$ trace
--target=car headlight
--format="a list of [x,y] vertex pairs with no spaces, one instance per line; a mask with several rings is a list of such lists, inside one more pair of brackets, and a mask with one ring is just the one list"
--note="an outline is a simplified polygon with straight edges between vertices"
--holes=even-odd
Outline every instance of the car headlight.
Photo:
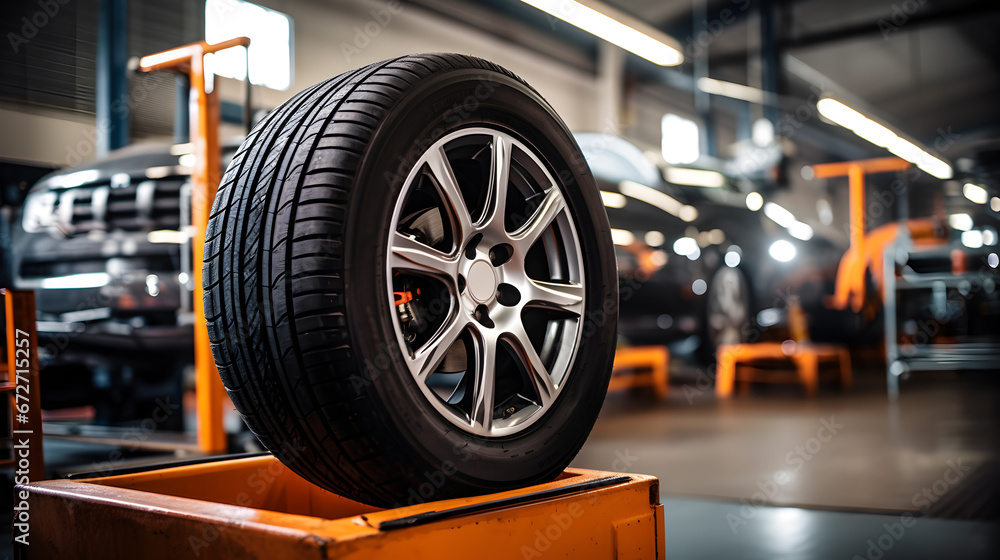
[[55,204],[58,198],[56,192],[41,192],[28,195],[23,206],[22,226],[25,231],[31,233],[37,232],[45,229],[54,223]]

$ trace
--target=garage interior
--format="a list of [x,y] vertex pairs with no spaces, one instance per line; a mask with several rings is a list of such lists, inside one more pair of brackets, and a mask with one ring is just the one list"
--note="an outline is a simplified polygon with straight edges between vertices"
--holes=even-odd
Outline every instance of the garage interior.
[[[590,498],[616,512],[615,475],[641,475],[630,482],[658,488],[651,550],[636,529],[615,528],[617,558],[995,558],[1000,548],[1000,132],[1000,4],[989,0],[579,0],[168,0],[17,0],[4,3],[0,115],[8,133],[0,137],[0,282],[5,301],[3,464],[5,476],[3,557],[48,557],[16,538],[28,530],[18,491],[63,492],[91,505],[105,498],[62,482],[176,471],[191,474],[220,460],[263,461],[275,444],[260,443],[222,387],[216,362],[231,396],[238,392],[219,353],[222,320],[211,302],[220,279],[201,263],[227,262],[213,240],[229,211],[210,196],[238,184],[245,150],[283,119],[282,104],[313,85],[374,63],[418,53],[457,53],[487,60],[522,78],[561,118],[594,178],[605,227],[553,226],[557,236],[596,228],[613,249],[619,290],[605,317],[579,312],[582,331],[616,324],[611,382],[590,387],[589,394],[608,392],[592,430],[567,470],[609,492]],[[554,535],[493,527],[481,543],[474,523],[454,522],[455,543],[530,556],[605,557],[572,532],[573,508],[569,525]],[[488,502],[490,491],[465,504],[500,519],[556,519],[560,506],[541,501]],[[458,102],[426,106],[458,120],[489,113],[491,81]],[[44,526],[68,528],[83,519],[42,517],[57,510],[50,502],[32,501],[31,542],[46,551]],[[437,394],[451,411],[467,398],[457,372],[440,367]],[[265,545],[246,537],[246,556],[311,557],[276,537]],[[200,532],[182,546],[185,557],[239,557]],[[481,324],[480,280],[468,271],[459,281]],[[398,316],[427,283],[398,287],[389,279]],[[132,557],[156,557],[154,522]],[[418,557],[450,557],[415,539],[402,546]],[[75,550],[99,550],[104,544],[70,530]],[[529,406],[509,400],[501,417],[513,423]],[[573,269],[569,237],[554,242],[567,256],[550,257]],[[485,284],[504,307],[506,285],[490,276]],[[30,434],[31,474],[17,462]],[[175,495],[196,500],[202,492],[197,481]],[[580,262],[601,252],[578,242]],[[22,343],[37,351],[20,366]],[[488,440],[500,417],[482,422]],[[346,516],[331,505],[323,521]],[[358,548],[356,557],[377,557],[374,549]],[[248,224],[272,222],[264,211]]]

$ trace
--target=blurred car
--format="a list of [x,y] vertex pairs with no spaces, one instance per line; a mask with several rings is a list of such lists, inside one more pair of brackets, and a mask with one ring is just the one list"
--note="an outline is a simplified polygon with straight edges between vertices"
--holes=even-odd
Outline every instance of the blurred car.
[[811,228],[795,220],[788,211],[771,204],[766,213],[788,225],[784,228],[763,212],[748,209],[747,194],[734,189],[723,174],[694,169],[696,175],[672,172],[681,180],[705,183],[714,186],[694,186],[665,181],[663,174],[637,147],[618,137],[580,132],[576,137],[601,189],[613,232],[622,284],[619,336],[630,345],[666,344],[677,354],[697,354],[711,360],[718,345],[756,341],[767,337],[770,329],[780,328],[791,299],[815,309],[832,281],[842,249],[812,233]]
[[[89,405],[95,407],[98,423],[111,424],[144,418],[165,399],[179,405],[182,396],[184,368],[193,362],[192,272],[189,215],[191,157],[188,145],[135,145],[116,151],[102,159],[52,173],[41,179],[28,193],[13,240],[13,284],[18,288],[35,290],[39,336],[43,409],[54,409]],[[182,414],[173,414],[161,428],[180,429],[183,425]]]

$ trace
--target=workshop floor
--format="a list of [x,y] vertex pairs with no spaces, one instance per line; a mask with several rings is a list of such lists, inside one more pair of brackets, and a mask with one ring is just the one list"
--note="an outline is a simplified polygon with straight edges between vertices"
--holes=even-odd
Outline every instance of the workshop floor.
[[[668,558],[690,560],[705,558],[935,558],[1000,558],[1000,471],[1000,378],[994,374],[920,374],[905,382],[898,403],[888,404],[883,378],[875,370],[856,372],[856,387],[847,393],[825,386],[816,400],[805,399],[795,387],[757,387],[747,395],[719,402],[693,378],[685,387],[682,374],[676,374],[668,401],[656,402],[646,394],[611,394],[590,438],[572,466],[652,474],[660,478]],[[59,473],[102,469],[115,449],[49,439],[45,446],[47,463]],[[176,459],[166,455],[131,456],[129,463]],[[0,547],[0,558],[10,553],[8,536]],[[9,492],[0,503],[9,512]]]
[[1000,381],[995,374],[919,374],[904,383],[900,400],[893,406],[886,399],[884,379],[875,371],[858,373],[854,389],[845,393],[835,387],[823,388],[818,399],[806,400],[797,388],[755,387],[750,394],[719,403],[709,391],[699,393],[697,383],[674,384],[667,402],[659,403],[642,394],[611,394],[593,432],[572,466],[651,474],[660,478],[668,559],[719,558],[983,558],[1000,558]]
[[[873,372],[859,375],[853,390],[845,393],[836,387],[822,388],[819,398],[806,400],[795,386],[784,390],[765,386],[746,395],[719,402],[709,391],[699,394],[674,385],[666,403],[655,403],[641,395],[611,394],[592,434],[573,466],[658,475],[662,494],[765,502],[772,505],[798,505],[823,508],[901,512],[921,510],[932,500],[931,514],[966,497],[968,486],[997,490],[982,474],[996,469],[1000,462],[1000,384],[985,374],[920,374],[903,383],[901,396],[895,405],[888,402],[883,379]],[[924,487],[941,496],[921,497]],[[961,512],[941,512],[939,516],[959,517]]]

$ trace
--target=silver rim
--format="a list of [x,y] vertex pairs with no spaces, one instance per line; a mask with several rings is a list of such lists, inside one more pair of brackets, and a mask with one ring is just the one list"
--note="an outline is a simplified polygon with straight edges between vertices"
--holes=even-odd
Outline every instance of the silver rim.
[[467,128],[449,134],[429,147],[410,170],[394,209],[388,243],[387,278],[389,297],[393,302],[395,335],[410,374],[432,406],[454,425],[476,435],[496,438],[517,433],[534,423],[550,409],[566,383],[579,347],[585,302],[583,261],[579,240],[565,200],[552,174],[529,147],[505,133],[485,128]]

